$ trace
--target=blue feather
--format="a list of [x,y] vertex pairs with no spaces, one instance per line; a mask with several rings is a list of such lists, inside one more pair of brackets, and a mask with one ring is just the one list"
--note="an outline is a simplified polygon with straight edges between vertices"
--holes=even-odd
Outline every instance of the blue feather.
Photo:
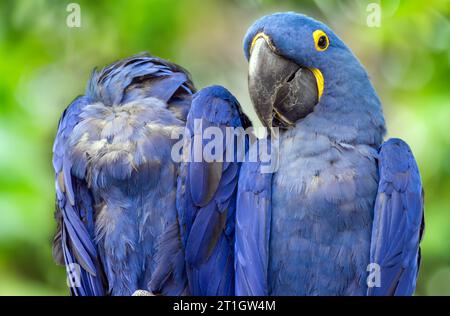
[[[236,275],[235,281],[236,285],[236,295],[243,296],[264,296],[269,295],[268,276],[269,250],[270,229],[271,221],[271,201],[272,173],[261,173],[261,162],[246,162],[242,166],[239,178],[239,186],[237,198],[236,227],[235,259]],[[258,146],[257,142],[251,146]]]
[[423,231],[423,202],[422,187],[418,167],[408,145],[399,139],[390,139],[381,146],[379,158],[380,182],[375,207],[370,256],[370,262],[378,264],[381,272],[380,287],[370,287],[367,295],[413,295],[420,262],[420,242]]
[[[177,196],[177,200],[186,249],[186,255],[187,269],[191,294],[196,295],[234,295],[234,278],[233,259],[235,199],[240,163],[236,161],[229,164],[218,162],[207,162],[203,160],[199,162],[186,162],[182,164]],[[212,86],[201,90],[194,96],[191,109],[188,116],[187,128],[189,132],[185,135],[194,137],[194,119],[202,120],[202,131],[211,126],[218,127],[224,132],[225,127],[241,127],[246,119],[240,111],[238,102],[227,90],[218,86]],[[226,150],[217,154],[225,159]],[[202,152],[208,141],[202,140]],[[226,142],[225,135],[222,141]]]

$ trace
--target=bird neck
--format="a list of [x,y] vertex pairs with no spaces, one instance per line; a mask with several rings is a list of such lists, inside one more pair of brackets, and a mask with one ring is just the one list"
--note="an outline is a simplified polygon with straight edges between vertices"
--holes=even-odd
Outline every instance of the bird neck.
[[334,141],[355,144],[366,144],[373,147],[377,147],[381,144],[385,131],[385,124],[380,101],[372,85],[366,72],[362,66],[353,55],[347,54],[346,57],[339,57],[333,58],[327,66],[322,71],[325,83],[324,92],[319,102],[312,113],[299,124],[304,126],[311,131],[325,135]]
[[354,98],[359,98],[361,102],[380,105],[379,99],[370,81],[368,74],[362,65],[354,55],[349,51],[345,54],[336,54],[329,59],[327,66],[322,69],[325,84],[324,89],[324,102],[331,97],[332,98],[341,102],[348,103],[344,101],[356,100]]

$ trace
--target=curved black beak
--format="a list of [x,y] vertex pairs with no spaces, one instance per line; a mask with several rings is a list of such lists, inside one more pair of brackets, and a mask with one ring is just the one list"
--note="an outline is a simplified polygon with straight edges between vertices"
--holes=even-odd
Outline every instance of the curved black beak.
[[315,75],[310,69],[301,66],[275,53],[264,37],[259,37],[254,43],[252,47],[249,62],[249,71],[248,80],[250,96],[254,107],[262,123],[268,128],[275,127],[287,128],[295,124],[295,122],[312,112],[319,99],[318,84]]

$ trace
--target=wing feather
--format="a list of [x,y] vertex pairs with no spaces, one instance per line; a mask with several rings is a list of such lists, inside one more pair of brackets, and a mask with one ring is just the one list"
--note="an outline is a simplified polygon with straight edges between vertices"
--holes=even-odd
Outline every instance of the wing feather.
[[[58,224],[58,230],[54,239],[53,250],[56,261],[60,263],[63,256],[69,277],[75,277],[75,283],[79,278],[80,284],[72,283],[70,290],[73,295],[104,295],[105,289],[102,273],[102,269],[92,237],[88,230],[88,226],[93,227],[93,202],[86,193],[89,189],[84,181],[72,175],[72,164],[70,160],[70,151],[67,145],[68,137],[79,120],[78,116],[85,105],[89,104],[89,99],[83,96],[74,100],[64,112],[60,121],[53,151],[53,163],[55,170],[55,182],[57,199],[56,204]],[[85,193],[81,195],[76,195],[81,189]]]
[[[237,199],[236,226],[235,258],[236,278],[235,284],[236,288],[236,295],[243,296],[265,296],[269,294],[268,283],[268,268],[271,213],[271,197],[272,173],[262,173],[261,168],[262,164],[259,162],[243,162],[239,178],[239,185]],[[256,142],[253,146],[257,146]]]
[[[193,295],[234,295],[233,245],[234,241],[234,218],[236,203],[236,193],[240,162],[224,163],[217,161],[194,160],[196,145],[190,147],[185,149],[192,159],[181,166],[181,178],[178,190],[178,204],[182,226],[183,238],[185,242],[187,269],[190,288]],[[191,138],[190,144],[194,144],[195,119],[201,122],[201,132],[210,127],[219,128],[222,132],[224,148],[217,148],[216,156],[225,158],[227,147],[225,132],[225,127],[242,127],[242,117],[237,100],[225,89],[216,85],[199,91],[194,97],[188,119],[186,135]],[[209,142],[202,139],[200,143],[202,152]]]
[[368,295],[412,295],[415,289],[417,275],[420,263],[420,242],[422,237],[424,224],[423,202],[423,190],[418,167],[408,145],[399,139],[391,139],[382,145],[379,156],[379,170],[380,176],[378,193],[376,199],[374,213],[374,220],[371,243],[370,262],[380,265],[380,286],[368,287]]

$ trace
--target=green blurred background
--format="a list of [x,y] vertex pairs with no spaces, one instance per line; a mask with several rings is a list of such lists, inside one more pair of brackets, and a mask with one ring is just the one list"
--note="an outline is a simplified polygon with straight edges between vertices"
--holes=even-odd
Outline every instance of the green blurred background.
[[[92,68],[139,52],[147,51],[180,64],[190,71],[198,88],[212,84],[221,84],[229,88],[247,109],[250,103],[247,91],[247,65],[242,52],[241,41],[247,29],[255,19],[267,13],[286,10],[301,12],[326,22],[352,49],[366,67],[383,102],[390,137],[401,137],[409,143],[418,160],[426,192],[426,233],[423,243],[423,262],[416,295],[450,295],[450,112],[449,71],[450,55],[449,0],[411,1],[292,1],[248,0],[184,1],[180,0],[138,1],[74,1],[81,6],[81,28],[69,28],[66,24],[68,1],[46,0],[0,0],[0,295],[66,295],[65,270],[52,262],[50,245],[55,226],[53,218],[54,189],[51,153],[53,139],[60,114],[76,95],[82,94]],[[366,24],[368,2],[380,3],[382,10],[381,26],[373,28]]]

